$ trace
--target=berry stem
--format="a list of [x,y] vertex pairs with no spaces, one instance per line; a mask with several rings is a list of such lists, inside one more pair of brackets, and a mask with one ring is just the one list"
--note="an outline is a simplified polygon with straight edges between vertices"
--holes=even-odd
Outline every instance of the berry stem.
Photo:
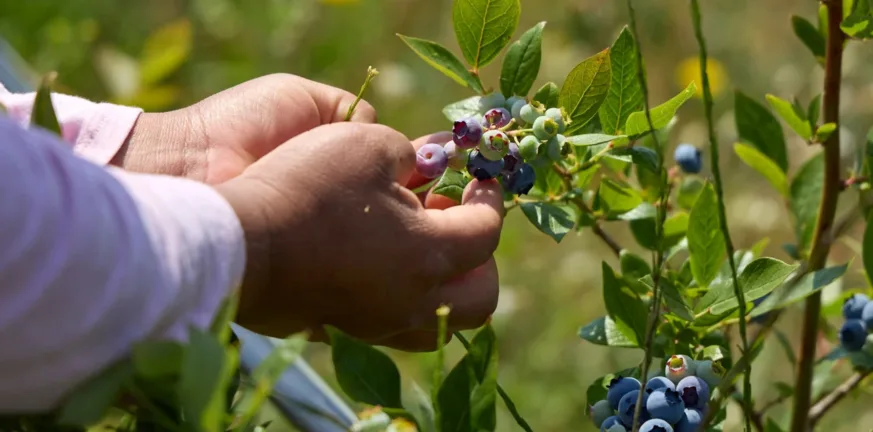
[[[840,166],[840,132],[838,126],[823,145],[825,167],[822,196],[815,229],[812,249],[809,260],[809,271],[821,270],[826,264],[833,238],[833,229],[838,198],[841,189]],[[807,298],[802,329],[802,340],[796,379],[793,411],[790,432],[804,432],[808,429],[811,398],[812,377],[815,360],[818,329],[821,307],[821,293],[818,292]],[[843,17],[843,0],[823,0],[827,12],[828,30],[826,51],[823,102],[823,122],[839,124],[840,93],[842,68],[842,59],[845,36],[840,27]]]
[[[719,146],[713,120],[713,99],[707,69],[708,56],[706,42],[702,28],[702,18],[698,0],[690,0],[691,13],[695,34],[699,47],[699,55],[700,71],[702,78],[704,106],[710,145],[711,166],[717,199],[720,228],[724,239],[726,252],[731,272],[733,288],[738,303],[739,315],[739,330],[741,341],[741,348],[743,353],[747,353],[749,348],[746,324],[746,303],[743,291],[739,284],[736,265],[734,258],[734,248],[727,223],[724,199],[724,189],[720,171],[719,158]],[[743,400],[744,426],[746,431],[750,432],[751,428],[753,407],[751,389],[751,361],[743,377]]]
[[438,396],[444,377],[444,345],[446,344],[447,320],[450,313],[450,308],[445,305],[441,305],[435,312],[438,321],[437,344],[436,363],[433,370],[432,383],[432,404],[434,411],[434,416],[435,424],[441,425],[441,411]]
[[364,93],[373,79],[379,74],[378,70],[371,66],[369,66],[365,80],[358,93],[355,100],[350,106],[348,110],[344,121],[349,122],[354,114],[356,108],[359,103],[362,99]]
[[813,406],[810,408],[808,420],[809,428],[813,429],[821,418],[834,406],[843,399],[867,377],[873,370],[864,370],[855,373],[831,392],[825,396]]

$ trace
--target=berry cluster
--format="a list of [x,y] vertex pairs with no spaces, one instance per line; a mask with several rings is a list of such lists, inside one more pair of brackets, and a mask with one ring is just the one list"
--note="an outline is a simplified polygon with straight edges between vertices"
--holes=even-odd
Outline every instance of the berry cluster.
[[453,139],[444,145],[428,144],[419,149],[417,157],[417,171],[424,177],[433,179],[439,177],[449,168],[459,171],[465,169],[472,177],[482,181],[500,177],[506,191],[518,195],[527,194],[533,186],[536,178],[534,167],[549,162],[557,162],[569,150],[563,133],[568,122],[560,108],[546,106],[536,101],[529,102],[522,97],[514,96],[506,99],[500,92],[495,92],[479,98],[479,114],[453,122],[452,131]]
[[590,416],[601,432],[624,432],[631,430],[637,402],[641,391],[643,391],[643,408],[640,413],[640,432],[697,432],[705,415],[710,397],[710,388],[715,388],[719,383],[724,369],[718,364],[711,361],[695,361],[685,355],[674,355],[668,359],[663,376],[651,373],[644,389],[637,378],[618,376],[611,381],[608,387],[607,398],[596,403],[590,407]]
[[873,303],[868,296],[861,294],[855,294],[844,301],[842,311],[845,321],[839,332],[839,336],[840,342],[844,349],[850,352],[857,352],[869,347],[873,351],[873,341],[868,345],[868,333],[873,331]]

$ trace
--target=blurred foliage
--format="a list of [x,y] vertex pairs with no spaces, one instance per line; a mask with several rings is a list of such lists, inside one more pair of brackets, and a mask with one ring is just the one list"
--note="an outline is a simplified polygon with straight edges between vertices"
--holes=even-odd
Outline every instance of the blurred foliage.
[[[62,92],[162,111],[181,107],[254,77],[275,72],[293,73],[355,92],[369,64],[382,71],[367,99],[378,109],[380,121],[412,137],[449,128],[439,109],[468,94],[415,57],[394,34],[412,34],[453,46],[450,0],[153,0],[145,2],[102,0],[11,0],[0,2],[0,34],[32,65],[34,85],[43,71],[58,70],[57,88]],[[587,231],[557,244],[537,233],[517,211],[507,222],[497,257],[503,286],[499,308],[493,324],[501,340],[501,382],[537,431],[593,430],[585,414],[585,389],[594,378],[637,364],[641,352],[606,348],[583,342],[577,336],[578,327],[603,314],[599,273],[601,259],[617,265],[609,250]],[[705,3],[719,133],[724,144],[736,141],[732,108],[734,88],[763,103],[765,91],[785,99],[809,100],[820,91],[822,72],[815,59],[793,35],[791,14],[815,21],[818,3],[810,0],[710,0]],[[535,88],[548,81],[560,81],[575,64],[610,45],[627,20],[622,2],[602,0],[523,0],[522,30],[545,20],[543,67]],[[686,0],[639,1],[638,10],[652,101],[666,100],[697,78],[696,47],[686,13]],[[788,260],[781,246],[793,237],[783,199],[737,158],[730,145],[722,145],[728,200],[728,217],[737,247],[747,248],[764,235],[771,239],[766,254]],[[843,152],[848,158],[864,144],[866,131],[873,123],[873,86],[868,69],[873,59],[868,44],[850,44],[845,55],[843,105],[844,119]],[[842,404],[822,422],[832,431],[858,431],[858,425],[873,425],[873,411],[863,410],[873,399],[868,396]],[[704,145],[705,132],[699,100],[681,111],[669,145],[685,142]],[[753,377],[789,381],[794,377],[780,344],[768,344]],[[391,352],[407,377],[424,378],[434,356]],[[841,289],[861,288],[865,282],[856,262],[841,285],[825,290],[825,305],[841,302]],[[795,172],[812,152],[803,141],[792,137],[789,146],[790,171]],[[799,314],[796,307],[779,324],[796,351]],[[311,346],[306,355],[323,373],[330,374],[329,352],[322,346]],[[833,382],[816,384],[826,390],[849,372],[844,361],[821,365],[833,368]],[[848,262],[853,243],[837,244],[832,256],[834,262]],[[778,395],[778,387],[756,386],[756,400],[767,401]],[[501,430],[514,430],[515,425],[501,406],[498,413]],[[605,227],[627,245],[634,243],[625,228]],[[838,325],[839,306],[825,307],[826,317]],[[835,345],[832,331],[818,349],[825,354]],[[498,67],[486,68],[484,82],[497,82]],[[447,361],[457,361],[463,349],[453,342]],[[732,411],[727,430],[739,428],[737,411]],[[788,413],[785,405],[771,410],[777,419]]]

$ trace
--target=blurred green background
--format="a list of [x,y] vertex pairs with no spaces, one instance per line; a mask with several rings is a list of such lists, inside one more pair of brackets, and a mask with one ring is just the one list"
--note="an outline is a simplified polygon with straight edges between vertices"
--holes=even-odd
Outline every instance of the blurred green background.
[[[365,97],[377,108],[380,120],[412,137],[451,127],[439,112],[444,105],[470,95],[420,60],[394,34],[399,33],[436,40],[458,52],[451,25],[451,0],[155,0],[147,1],[86,0],[0,1],[0,34],[17,50],[37,74],[58,70],[60,91],[95,99],[140,106],[152,112],[181,107],[251,78],[274,72],[293,73],[356,92],[371,64],[382,71]],[[604,348],[578,339],[578,327],[605,313],[600,293],[600,262],[617,263],[607,248],[588,231],[569,236],[559,246],[530,226],[519,212],[509,215],[497,256],[502,282],[500,305],[493,321],[500,338],[500,381],[537,431],[595,431],[586,417],[585,390],[596,377],[638,364],[642,351]],[[731,152],[736,135],[732,113],[733,90],[738,88],[762,102],[765,92],[785,98],[797,97],[805,104],[820,91],[823,71],[792,33],[789,15],[799,14],[815,22],[818,3],[812,0],[703,0],[704,24],[710,47],[723,166],[727,183],[729,221],[737,247],[749,247],[762,237],[770,237],[767,254],[789,261],[780,245],[792,241],[791,219],[779,195]],[[549,80],[560,83],[575,64],[610,45],[628,19],[622,0],[522,0],[522,20],[516,36],[539,21],[547,21],[542,69],[536,87]],[[689,22],[687,0],[638,0],[637,7],[653,105],[671,97],[697,77],[696,46]],[[847,49],[844,77],[844,153],[848,167],[865,142],[873,108],[873,83],[867,66],[873,59],[869,47],[855,42]],[[778,394],[774,381],[792,382],[792,366],[777,343],[770,343],[754,368],[755,398],[760,406]],[[868,394],[846,401],[821,422],[823,431],[862,431],[873,425],[872,397]],[[706,146],[701,102],[695,99],[684,107],[669,141],[670,149],[681,141]],[[432,355],[412,355],[392,351],[408,379],[427,384]],[[867,288],[857,262],[841,285],[826,289],[826,302],[832,302],[842,289]],[[843,264],[855,254],[862,227],[856,227],[847,240],[836,245],[831,260]],[[823,367],[819,388],[831,387],[850,372],[843,362]],[[328,349],[313,345],[307,354],[313,365],[332,382]],[[793,171],[814,151],[788,132]],[[779,325],[797,350],[798,307],[789,312]],[[641,252],[621,223],[605,226],[625,247]],[[496,88],[500,64],[495,62],[482,73],[486,84]],[[516,426],[501,407],[500,431],[516,430]],[[826,331],[818,352],[825,353],[833,347],[833,331]],[[769,412],[778,423],[787,420],[785,403]],[[740,430],[734,405],[726,430]],[[459,358],[460,347],[455,341],[449,348],[451,362]],[[840,325],[834,314],[831,306],[830,325]]]

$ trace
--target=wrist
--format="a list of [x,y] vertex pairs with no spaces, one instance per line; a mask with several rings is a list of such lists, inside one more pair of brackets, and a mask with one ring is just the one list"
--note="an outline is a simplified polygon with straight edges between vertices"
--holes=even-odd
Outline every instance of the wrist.
[[137,120],[131,132],[109,164],[134,172],[166,175],[196,179],[198,167],[205,166],[205,152],[195,151],[205,145],[205,141],[196,137],[196,131],[185,109],[166,113],[142,113]]

